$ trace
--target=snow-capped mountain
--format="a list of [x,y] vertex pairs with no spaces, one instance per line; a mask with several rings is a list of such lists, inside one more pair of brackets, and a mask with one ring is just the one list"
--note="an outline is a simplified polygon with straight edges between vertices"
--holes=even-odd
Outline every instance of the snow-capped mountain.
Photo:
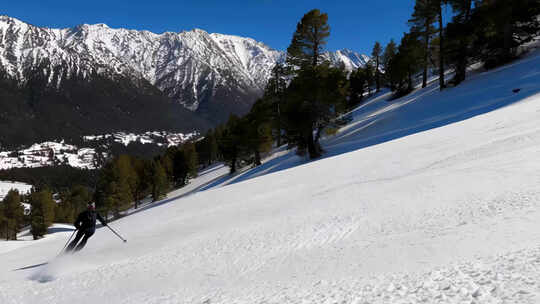
[[325,59],[329,61],[333,64],[337,66],[343,65],[347,71],[351,71],[364,66],[370,61],[370,57],[366,55],[358,53],[348,49],[342,49],[344,50],[339,50],[335,52],[328,52],[324,54]]
[[[7,16],[0,16],[0,68],[19,82],[27,82],[31,71],[40,70],[50,86],[59,87],[65,79],[75,76],[86,78],[96,74],[114,77],[119,75],[133,79],[142,79],[146,80],[170,97],[192,111],[214,112],[222,109],[207,106],[216,102],[236,103],[232,110],[245,110],[263,90],[276,62],[284,60],[284,54],[252,39],[229,35],[211,34],[199,29],[177,33],[167,32],[160,34],[143,31],[109,28],[106,24],[80,25],[73,28],[59,29],[40,28]],[[348,50],[325,54],[333,64],[346,66],[349,70],[362,65],[370,58]]]

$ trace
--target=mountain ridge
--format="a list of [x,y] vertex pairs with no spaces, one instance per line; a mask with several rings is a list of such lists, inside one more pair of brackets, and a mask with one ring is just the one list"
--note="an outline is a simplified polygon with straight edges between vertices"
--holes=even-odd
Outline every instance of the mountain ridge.
[[[5,116],[28,116],[36,121],[33,131],[25,131],[24,120],[17,122],[18,128],[13,128],[13,119],[0,116],[0,123],[6,130],[0,132],[3,138],[11,138],[0,145],[9,146],[13,140],[29,144],[52,139],[116,132],[141,132],[161,130],[179,132],[200,131],[226,121],[231,113],[239,115],[247,113],[256,99],[261,96],[275,64],[285,60],[285,54],[251,38],[215,33],[209,33],[201,29],[157,34],[146,30],[114,29],[103,23],[93,24],[83,24],[68,28],[58,29],[35,26],[15,18],[0,15],[0,98],[0,106],[7,108]],[[349,70],[365,64],[368,57],[349,50],[324,54],[335,65],[343,66]],[[138,107],[154,108],[150,102],[159,102],[160,111],[168,111],[169,121],[160,123],[158,109],[151,109],[154,113],[138,126],[136,122],[146,118]],[[58,124],[56,117],[52,122],[57,126],[44,133],[40,126],[49,122],[44,117],[54,117],[56,111],[73,120],[66,125]],[[175,104],[189,110],[173,116],[173,107],[167,103]],[[101,116],[102,120],[89,119],[83,123],[74,118],[82,115],[92,118]],[[29,133],[23,139],[17,138],[17,133]],[[69,132],[64,130],[66,126],[72,128]],[[8,137],[4,132],[11,132]]]
[[[24,81],[24,70],[29,67],[28,60],[34,65],[45,58],[52,59],[51,66],[63,65],[67,67],[68,74],[81,71],[86,74],[96,70],[103,72],[104,68],[110,72],[146,79],[175,101],[195,112],[204,100],[207,89],[215,90],[224,85],[236,85],[240,92],[248,94],[252,91],[260,95],[266,84],[275,63],[284,61],[285,53],[252,38],[209,32],[198,28],[176,32],[167,31],[159,34],[144,30],[134,30],[122,28],[112,28],[104,23],[92,24],[83,24],[68,28],[59,29],[35,26],[15,18],[0,15],[0,63],[11,76],[15,76],[20,81]],[[335,65],[343,63],[347,69],[352,69],[365,64],[369,57],[346,49],[333,52],[328,52],[324,55]],[[50,81],[55,80],[55,75],[51,72]],[[201,88],[201,83],[207,84],[206,88]],[[228,80],[227,73],[234,78]]]

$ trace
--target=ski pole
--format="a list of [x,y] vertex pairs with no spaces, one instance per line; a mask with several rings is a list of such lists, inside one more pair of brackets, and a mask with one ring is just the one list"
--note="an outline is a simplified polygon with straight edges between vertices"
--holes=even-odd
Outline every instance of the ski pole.
[[71,235],[63,248],[58,254],[58,255],[62,254],[70,242],[74,235],[77,230],[76,228]]
[[108,225],[106,226],[117,236],[121,239],[124,243],[128,241],[121,236],[114,230]]

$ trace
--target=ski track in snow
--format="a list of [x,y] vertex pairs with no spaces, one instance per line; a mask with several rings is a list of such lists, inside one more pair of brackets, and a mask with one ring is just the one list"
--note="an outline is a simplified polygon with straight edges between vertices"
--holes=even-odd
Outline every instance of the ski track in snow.
[[[508,67],[475,76],[462,86],[438,94],[432,86],[389,104],[381,96],[351,112],[354,121],[335,137],[324,139],[327,157],[315,162],[304,162],[292,152],[280,152],[261,167],[245,171],[231,178],[221,177],[225,170],[222,166],[211,167],[185,189],[177,190],[161,203],[146,207],[110,224],[129,240],[125,245],[107,230],[100,227],[83,252],[55,260],[49,265],[33,267],[58,252],[72,232],[61,231],[31,245],[0,253],[0,267],[5,270],[0,277],[0,303],[136,303],[399,303],[540,303],[540,156],[540,56],[525,59]],[[517,84],[524,90],[517,96],[510,92]],[[453,113],[447,101],[460,106]]]

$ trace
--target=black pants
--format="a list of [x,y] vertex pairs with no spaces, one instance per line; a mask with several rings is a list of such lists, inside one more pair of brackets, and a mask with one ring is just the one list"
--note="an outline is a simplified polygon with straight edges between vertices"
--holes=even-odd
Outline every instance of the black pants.
[[[82,249],[86,244],[87,240],[94,234],[95,230],[96,229],[79,229],[77,232],[75,239],[69,244],[66,250],[68,252],[75,250],[73,251],[78,251]],[[82,241],[77,245],[77,244],[82,237]]]

